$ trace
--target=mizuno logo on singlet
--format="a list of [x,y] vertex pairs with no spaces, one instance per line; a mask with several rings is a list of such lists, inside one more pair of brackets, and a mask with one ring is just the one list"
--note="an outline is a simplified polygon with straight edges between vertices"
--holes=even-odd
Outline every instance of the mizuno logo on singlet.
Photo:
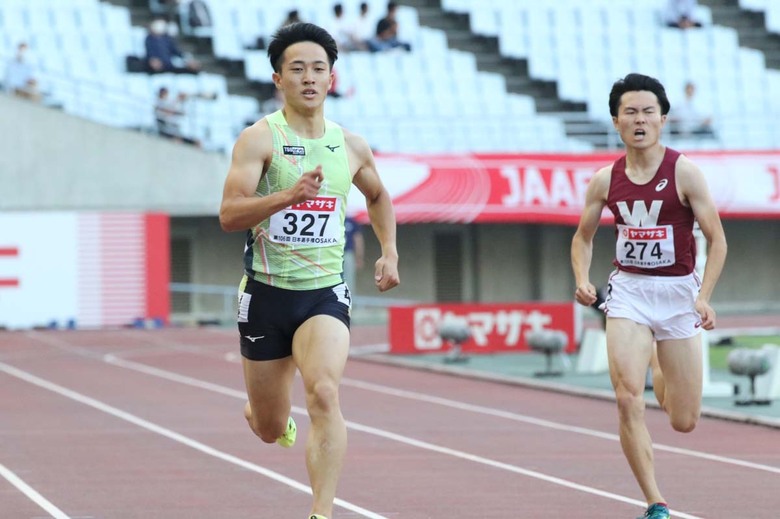
[[291,146],[283,145],[283,151],[284,155],[305,156],[305,148],[302,146]]
[[260,339],[264,338],[266,336],[244,336],[244,338],[245,338],[253,343],[257,340]]
[[663,190],[667,185],[668,183],[668,179],[662,179],[655,188],[656,191],[659,192]]
[[340,147],[340,145],[334,145],[336,146],[330,145],[326,145],[324,146],[332,152],[335,152],[336,149]]

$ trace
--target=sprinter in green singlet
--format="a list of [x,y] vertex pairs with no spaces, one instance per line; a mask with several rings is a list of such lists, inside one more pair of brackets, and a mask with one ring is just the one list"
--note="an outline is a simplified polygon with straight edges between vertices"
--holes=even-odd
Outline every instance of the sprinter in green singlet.
[[284,94],[284,107],[244,130],[235,143],[220,210],[220,221],[224,231],[246,231],[245,274],[240,284],[238,322],[244,373],[248,396],[244,414],[253,432],[267,443],[277,443],[289,447],[295,442],[296,426],[290,414],[292,382],[297,368],[303,381],[311,426],[306,447],[306,460],[313,496],[309,518],[330,518],[347,442],[346,425],[339,406],[338,390],[348,354],[351,296],[342,276],[347,193],[353,183],[365,197],[369,219],[381,247],[381,257],[375,262],[375,284],[382,293],[399,284],[395,217],[390,198],[379,177],[371,150],[366,141],[324,118],[323,105],[332,81],[338,46],[328,32],[313,24],[297,23],[278,30],[267,48],[276,87]]

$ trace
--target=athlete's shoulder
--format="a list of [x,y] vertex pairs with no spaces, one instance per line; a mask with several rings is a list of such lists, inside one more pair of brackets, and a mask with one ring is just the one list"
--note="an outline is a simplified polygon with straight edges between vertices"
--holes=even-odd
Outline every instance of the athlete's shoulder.
[[680,154],[675,164],[675,168],[674,173],[676,182],[680,191],[686,194],[691,190],[700,188],[704,179],[704,174],[696,163],[684,154]]
[[243,159],[264,159],[272,154],[273,142],[270,128],[265,118],[262,118],[250,126],[246,127],[240,132],[233,149],[233,154],[234,158],[239,157]]
[[601,188],[605,187],[608,188],[612,178],[614,163],[602,167],[598,169],[591,179],[591,183],[595,182],[597,186]]
[[372,156],[372,150],[366,139],[360,135],[350,131],[342,127],[345,141],[348,151],[363,159]]

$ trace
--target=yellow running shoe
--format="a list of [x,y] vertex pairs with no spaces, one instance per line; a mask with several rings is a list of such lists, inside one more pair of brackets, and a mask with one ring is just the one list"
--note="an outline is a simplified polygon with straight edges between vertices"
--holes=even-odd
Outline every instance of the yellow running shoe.
[[327,519],[327,517],[317,514],[311,514],[308,519]]
[[297,433],[297,429],[296,424],[292,417],[288,417],[288,422],[286,431],[275,441],[283,447],[288,448],[293,446],[296,440]]

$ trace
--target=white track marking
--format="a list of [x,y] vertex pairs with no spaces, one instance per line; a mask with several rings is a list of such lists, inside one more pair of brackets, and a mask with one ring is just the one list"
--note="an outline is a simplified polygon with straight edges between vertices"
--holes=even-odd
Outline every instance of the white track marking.
[[[586,493],[645,508],[646,502],[634,499],[545,474],[454,449],[441,446],[365,425],[350,421],[345,421],[348,428],[422,449],[431,451],[533,478]],[[195,387],[242,399],[246,398],[245,393],[187,376],[153,367],[140,363],[123,359],[107,353],[103,358],[107,363]],[[682,519],[701,519],[700,517],[683,513],[678,511],[673,511],[675,517]],[[307,414],[305,409],[293,406],[292,411],[301,414]]]
[[[574,426],[493,408],[458,401],[358,380],[345,377],[341,380],[342,385],[402,398],[448,407],[464,411],[476,413],[534,425],[547,428],[619,442],[619,435],[582,427]],[[780,467],[773,466],[722,456],[694,450],[676,447],[664,444],[653,443],[654,449],[681,455],[773,473],[780,474]],[[230,362],[239,361],[240,357],[235,360],[231,358],[225,358]]]
[[[569,425],[502,410],[453,400],[395,388],[348,378],[343,378],[341,384],[353,387],[402,398],[444,406],[460,410],[492,416],[558,430],[620,442],[619,435],[581,427]],[[688,449],[680,448],[663,444],[653,443],[653,447],[658,450],[678,454],[705,459],[712,461],[780,474],[780,467],[765,465]]]
[[[9,365],[0,362],[0,371],[32,384],[88,406],[138,426],[156,434],[163,436],[203,453],[254,472],[308,494],[312,494],[311,487],[278,473],[216,449],[176,432],[77,392],[51,382]],[[386,517],[365,509],[346,501],[337,498],[333,503],[336,505],[371,519],[387,519]],[[210,384],[203,384],[202,388],[214,391],[217,386]],[[229,394],[229,388],[221,388],[227,391],[219,391],[224,394]],[[66,515],[54,517],[67,519]],[[241,397],[246,398],[242,393]]]
[[28,497],[32,501],[43,509],[55,519],[71,519],[68,515],[54,505],[10,470],[6,468],[3,464],[0,464],[0,475],[10,482],[14,486]]

